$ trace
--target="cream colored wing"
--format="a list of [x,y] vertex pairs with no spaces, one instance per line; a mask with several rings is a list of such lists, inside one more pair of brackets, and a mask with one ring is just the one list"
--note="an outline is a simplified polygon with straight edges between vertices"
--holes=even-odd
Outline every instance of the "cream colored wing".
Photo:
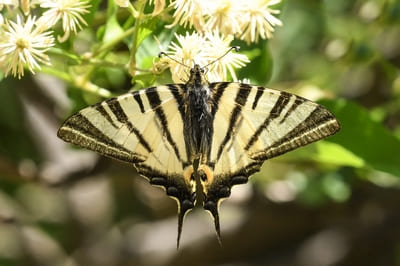
[[210,153],[198,168],[204,172],[206,178],[203,178],[204,198],[204,208],[210,211],[216,219],[217,233],[219,229],[218,219],[218,203],[221,198],[229,197],[232,185],[246,183],[249,177],[259,170],[265,160],[279,155],[336,133],[341,128],[334,115],[322,106],[298,96],[284,92],[245,84],[221,82],[210,84],[214,106],[213,110],[214,116],[213,127],[214,131]]
[[164,187],[168,195],[178,200],[179,210],[179,230],[180,232],[184,214],[194,206],[195,200],[195,182],[192,178],[193,168],[189,161],[183,136],[183,121],[182,96],[184,85],[166,85],[130,93],[95,104],[80,111],[69,118],[58,131],[58,136],[64,140],[107,156],[133,164],[141,175],[149,179],[151,184]]

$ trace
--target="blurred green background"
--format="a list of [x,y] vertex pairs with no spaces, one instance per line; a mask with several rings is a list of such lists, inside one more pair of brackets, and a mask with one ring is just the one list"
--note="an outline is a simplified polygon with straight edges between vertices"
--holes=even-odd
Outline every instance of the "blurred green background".
[[[9,77],[0,81],[0,265],[105,265],[267,265],[272,266],[295,265],[400,265],[400,2],[396,0],[286,0],[281,5],[281,19],[284,25],[276,29],[274,38],[251,46],[238,42],[252,62],[238,72],[240,79],[248,78],[254,83],[298,94],[323,104],[337,116],[343,129],[334,136],[266,162],[261,172],[254,175],[248,184],[235,187],[230,198],[222,202],[220,210],[223,247],[218,246],[212,220],[203,209],[197,208],[188,214],[184,225],[180,250],[176,250],[177,219],[175,201],[167,197],[163,190],[151,186],[129,166],[65,144],[55,136],[58,128],[72,112],[102,99],[65,84],[47,75],[25,76],[21,81]],[[100,67],[93,81],[117,94],[128,91],[131,87],[129,78],[124,72],[114,68]],[[157,35],[162,42],[173,38],[172,31],[162,28],[150,34],[139,47],[137,58],[139,66],[148,68],[159,51],[152,35]],[[137,87],[169,81],[167,72],[161,78],[143,74],[136,77]],[[95,30],[89,27],[79,34],[71,46],[97,40]],[[130,53],[122,46],[116,55],[126,59]],[[100,13],[90,24],[95,25]],[[119,20],[127,14],[117,14]],[[62,66],[62,59],[55,63]]]

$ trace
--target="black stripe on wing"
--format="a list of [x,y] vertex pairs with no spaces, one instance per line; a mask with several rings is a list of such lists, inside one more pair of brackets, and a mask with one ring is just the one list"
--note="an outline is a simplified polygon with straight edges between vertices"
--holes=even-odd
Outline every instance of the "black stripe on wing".
[[229,124],[228,129],[222,142],[218,149],[216,160],[217,161],[219,160],[224,148],[231,138],[235,133],[235,125],[241,113],[243,106],[245,106],[247,100],[251,90],[250,90],[252,86],[251,86],[247,84],[239,84],[239,88],[236,96],[234,100],[236,104],[232,111],[231,115],[229,119]]
[[105,117],[108,122],[116,129],[118,128],[114,121],[109,114],[105,109],[102,104],[103,103],[100,103],[96,104],[92,107],[94,108],[104,117]]
[[144,113],[145,111],[143,103],[141,98],[141,94],[137,91],[133,92],[132,93],[133,97],[139,106],[141,113]]
[[218,110],[219,103],[222,96],[225,90],[231,83],[229,82],[218,82],[216,83],[211,83],[209,86],[209,88],[212,94],[211,96],[212,102],[212,107],[211,111],[213,119],[214,121],[214,117],[216,113]]
[[299,125],[286,134],[266,150],[253,155],[251,159],[258,160],[266,160],[279,155],[329,136],[334,134],[340,130],[340,125],[335,116],[322,106],[318,106],[315,110],[310,113],[308,117],[303,120]]
[[169,128],[167,119],[164,111],[161,105],[161,100],[159,95],[157,89],[153,87],[146,90],[146,92],[145,92],[151,107],[152,107],[161,124],[163,132],[166,136],[167,140],[173,148],[175,153],[178,160],[182,162],[181,156],[177,146],[171,135],[171,132]]
[[129,120],[127,115],[120,105],[118,98],[114,99],[113,99],[106,101],[107,104],[110,109],[119,122],[127,126],[130,132],[134,133],[135,135],[138,139],[140,144],[151,154],[152,150],[149,144],[145,139],[143,136],[136,127],[132,125],[132,124]]
[[271,121],[275,119],[280,116],[281,113],[289,102],[291,96],[292,95],[286,92],[280,92],[280,94],[269,114],[264,121],[257,129],[253,135],[250,139],[248,143],[245,147],[245,150],[249,150],[254,143],[255,143],[261,134],[263,130],[267,128]]
[[280,124],[284,123],[289,115],[293,113],[297,108],[298,106],[307,101],[306,99],[298,96],[294,96],[294,95],[291,97],[296,97],[293,103],[290,107],[288,111],[286,112],[284,116],[280,122]]
[[97,152],[101,154],[127,162],[132,163],[137,163],[145,160],[141,157],[117,143],[110,138],[104,134],[85,117],[81,113],[77,113],[71,117],[62,125],[57,134],[63,140],[89,149]]
[[261,86],[257,87],[257,92],[254,100],[252,106],[252,108],[254,111],[257,106],[259,101],[265,90],[264,87],[259,87]]
[[[215,117],[215,115],[218,110],[219,104],[223,94],[225,90],[231,83],[229,82],[215,82],[217,83],[213,83],[209,84],[209,88],[211,93],[211,102],[212,100],[211,108],[212,124],[213,124]],[[210,148],[206,157],[207,158],[209,159],[211,155],[211,151],[212,149]],[[210,162],[208,164],[212,169],[215,163]],[[213,139],[213,135],[211,135],[211,137],[208,143],[212,143]]]
[[178,105],[177,107],[181,115],[182,121],[184,118],[184,101],[183,97],[182,92],[184,92],[188,89],[186,89],[186,85],[182,84],[168,84],[167,86],[170,91],[174,97]]

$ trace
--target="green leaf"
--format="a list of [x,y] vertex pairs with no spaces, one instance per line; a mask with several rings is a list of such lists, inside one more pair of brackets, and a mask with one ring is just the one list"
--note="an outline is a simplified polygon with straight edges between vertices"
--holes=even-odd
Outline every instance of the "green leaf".
[[148,87],[154,83],[155,79],[156,76],[152,73],[145,73],[141,74],[137,74],[133,79],[133,83],[135,83],[135,89],[140,89]]
[[[261,84],[266,84],[270,79],[272,74],[273,64],[273,60],[270,52],[269,47],[265,42],[261,42],[246,54],[243,49],[243,51],[239,51],[239,53],[245,53],[250,59],[250,61],[245,68],[239,70],[239,75],[238,75],[240,79],[246,78],[250,79],[252,83]],[[239,42],[235,42],[235,46],[236,45],[242,44]]]
[[364,160],[350,151],[346,149],[343,146],[327,141],[316,142],[315,146],[317,151],[315,159],[320,162],[331,163],[339,165],[350,166],[360,168],[365,166]]
[[137,47],[139,47],[143,40],[147,38],[156,28],[158,19],[157,17],[152,17],[145,22],[141,24],[138,32],[137,41]]
[[352,154],[363,160],[365,166],[374,168],[400,177],[400,160],[399,156],[400,146],[400,140],[394,136],[391,132],[380,123],[373,120],[370,114],[362,107],[357,104],[343,100],[333,101],[324,100],[321,104],[325,106],[335,114],[340,122],[342,127],[341,131],[334,136],[328,139],[331,142],[340,145]]
[[320,141],[315,143],[286,154],[281,157],[283,160],[300,161],[298,160],[311,161],[327,164],[333,164],[343,166],[348,166],[357,168],[361,168],[365,166],[364,160],[360,157],[354,154],[341,145],[332,142],[328,141]]
[[142,41],[141,45],[137,48],[136,58],[138,66],[144,69],[147,69],[151,67],[155,58],[159,54],[161,45],[162,49],[166,49],[171,42],[174,37],[174,31],[165,30],[157,34],[156,33],[157,38],[160,43],[160,47],[157,41],[153,38],[147,38]]
[[119,23],[117,19],[117,8],[115,4],[113,3],[109,3],[113,1],[109,1],[108,13],[108,17],[107,22],[105,26],[105,30],[104,34],[103,39],[104,42],[111,41],[124,32],[124,31]]
[[98,11],[98,8],[101,1],[99,0],[92,0],[87,2],[91,3],[90,4],[90,8],[87,10],[90,11],[83,16],[83,17],[85,21],[89,24],[93,21],[95,16]]

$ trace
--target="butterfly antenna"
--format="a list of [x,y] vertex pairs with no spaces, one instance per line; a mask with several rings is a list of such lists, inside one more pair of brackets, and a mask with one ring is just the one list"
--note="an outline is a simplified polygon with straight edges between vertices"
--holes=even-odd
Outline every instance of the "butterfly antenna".
[[213,64],[218,61],[229,53],[233,50],[236,50],[234,51],[238,52],[240,48],[239,46],[233,46],[229,48],[227,52],[226,52],[222,55],[216,59],[204,66],[201,68],[205,68],[212,64]]
[[166,53],[164,52],[160,52],[158,56],[161,58],[163,56],[165,56],[177,63],[190,69],[192,67],[185,65],[187,64],[185,64],[181,62],[180,62]]

